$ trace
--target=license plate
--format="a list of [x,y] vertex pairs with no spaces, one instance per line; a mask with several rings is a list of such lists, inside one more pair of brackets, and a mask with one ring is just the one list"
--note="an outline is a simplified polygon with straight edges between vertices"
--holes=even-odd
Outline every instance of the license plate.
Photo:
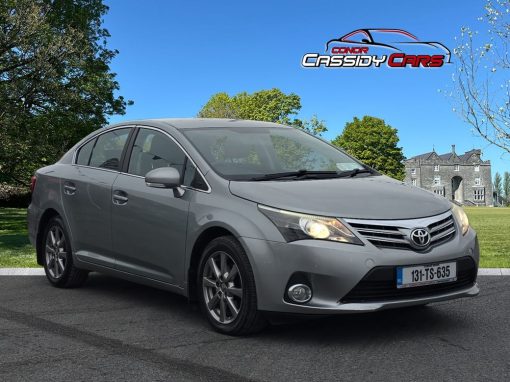
[[426,265],[402,267],[397,267],[397,288],[403,288],[414,287],[433,284],[456,281],[457,279],[456,266],[456,262],[449,262],[447,263],[442,263]]

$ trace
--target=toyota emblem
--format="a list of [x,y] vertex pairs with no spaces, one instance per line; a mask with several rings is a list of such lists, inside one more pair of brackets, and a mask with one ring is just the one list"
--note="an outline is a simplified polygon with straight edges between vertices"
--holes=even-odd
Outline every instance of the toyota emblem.
[[416,248],[423,249],[429,246],[431,239],[430,234],[428,230],[424,228],[416,228],[411,231],[410,236],[411,242]]

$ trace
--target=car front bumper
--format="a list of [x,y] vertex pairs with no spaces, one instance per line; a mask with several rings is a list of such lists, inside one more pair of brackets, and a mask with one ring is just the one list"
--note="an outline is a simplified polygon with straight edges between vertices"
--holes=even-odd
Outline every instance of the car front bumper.
[[[471,228],[464,237],[459,233],[451,240],[425,252],[418,252],[400,249],[378,248],[369,243],[363,246],[316,240],[302,240],[289,243],[269,241],[243,237],[239,238],[250,259],[256,281],[258,310],[287,313],[318,314],[350,313],[375,311],[393,308],[417,305],[463,297],[473,297],[479,293],[476,277],[479,259],[479,249],[476,234]],[[411,265],[430,264],[461,259],[471,259],[474,274],[472,281],[455,288],[426,291],[415,296],[395,296],[386,299],[378,297],[372,300],[368,298],[358,301],[344,299],[370,271],[381,267],[385,268]],[[307,280],[313,291],[313,298],[305,304],[292,303],[286,296],[287,287],[296,280],[296,276]]]

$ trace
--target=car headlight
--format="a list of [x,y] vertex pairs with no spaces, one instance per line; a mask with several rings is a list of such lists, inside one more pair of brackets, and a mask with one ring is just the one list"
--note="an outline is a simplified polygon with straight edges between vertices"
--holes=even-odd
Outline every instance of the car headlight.
[[462,207],[461,207],[454,203],[452,203],[452,214],[454,215],[455,219],[461,227],[462,235],[466,234],[469,228],[469,223],[468,218]]
[[259,210],[272,221],[281,233],[287,242],[306,239],[312,239],[325,240],[362,245],[363,243],[339,220],[335,218],[305,214],[278,209],[262,205],[258,205]]

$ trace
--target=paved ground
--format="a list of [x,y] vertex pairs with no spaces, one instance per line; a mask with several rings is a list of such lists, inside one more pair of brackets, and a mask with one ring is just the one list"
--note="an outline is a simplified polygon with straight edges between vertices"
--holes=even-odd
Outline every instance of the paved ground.
[[234,381],[255,380],[278,381],[370,380],[437,381],[497,381],[510,380],[510,277],[479,277],[482,293],[477,298],[432,304],[427,307],[383,312],[376,314],[340,316],[273,327],[256,336],[247,338],[231,338],[211,331],[195,307],[189,305],[185,299],[169,293],[95,274],[83,288],[74,290],[60,290],[49,286],[43,276],[0,277],[0,381],[32,380],[37,381],[164,380],[181,381]]

